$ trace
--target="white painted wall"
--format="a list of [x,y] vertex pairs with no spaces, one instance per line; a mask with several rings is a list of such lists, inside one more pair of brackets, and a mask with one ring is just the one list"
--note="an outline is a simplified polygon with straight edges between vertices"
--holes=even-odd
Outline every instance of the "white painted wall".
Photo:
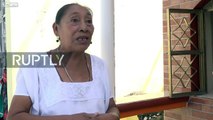
[[141,0],[115,0],[115,62],[115,78],[116,94],[117,98],[123,98],[128,95],[135,92],[144,94],[151,93],[157,93],[163,91],[163,48],[162,15],[162,1],[158,0],[145,1]]

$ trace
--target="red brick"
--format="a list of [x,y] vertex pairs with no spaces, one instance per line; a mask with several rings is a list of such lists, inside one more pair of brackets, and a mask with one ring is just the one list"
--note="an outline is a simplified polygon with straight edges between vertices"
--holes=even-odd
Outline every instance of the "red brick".
[[210,120],[212,120],[213,118],[213,114],[203,112],[199,111],[192,111],[192,116],[199,118]]
[[185,9],[192,9],[197,5],[200,0],[195,0],[197,1],[185,2],[181,4],[180,3],[180,8]]
[[198,97],[191,97],[191,98],[190,102],[197,103],[199,103],[209,105],[213,105],[213,99],[204,98]]
[[168,85],[164,85],[164,92],[168,92],[169,94],[169,86]]
[[166,111],[165,116],[179,120],[183,119],[181,118],[181,114],[179,114],[171,112],[167,112]]
[[202,107],[202,111],[206,112],[213,113],[213,106],[211,106],[203,105]]
[[165,116],[164,115],[164,120],[173,120],[175,119]]
[[166,1],[163,1],[163,5],[164,7],[168,7],[170,5],[168,0],[164,0]]
[[189,103],[188,106],[189,108],[197,110],[202,110],[202,105],[201,104]]
[[179,4],[184,2],[184,0],[170,0],[169,2],[170,6],[173,5],[179,5]]
[[183,120],[207,120],[205,119],[199,118],[191,116],[185,116],[187,117]]
[[163,27],[163,31],[164,33],[167,32],[167,27],[165,27],[167,26]]
[[180,8],[180,5],[172,5],[174,6],[170,6],[169,8]]
[[167,21],[165,19],[163,22],[163,26],[167,26]]

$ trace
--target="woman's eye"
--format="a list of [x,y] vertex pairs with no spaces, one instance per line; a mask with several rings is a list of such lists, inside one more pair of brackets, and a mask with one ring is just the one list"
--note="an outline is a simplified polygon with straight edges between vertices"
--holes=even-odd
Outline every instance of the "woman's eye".
[[70,22],[77,23],[80,21],[80,20],[76,18],[74,18],[70,20],[72,21]]
[[87,23],[92,24],[92,19],[88,20],[86,20]]

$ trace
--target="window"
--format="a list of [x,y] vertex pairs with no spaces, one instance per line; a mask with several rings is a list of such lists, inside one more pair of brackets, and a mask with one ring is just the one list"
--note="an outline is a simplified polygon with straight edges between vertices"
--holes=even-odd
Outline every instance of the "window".
[[213,51],[212,34],[212,1],[211,1],[202,9],[195,9],[191,10],[187,9],[168,9],[168,16],[169,45],[168,43],[169,49],[169,54],[170,86],[170,97],[178,97],[199,94],[203,94],[207,92],[211,94],[213,90],[212,86],[212,81],[213,77],[212,70],[213,62],[212,55]]

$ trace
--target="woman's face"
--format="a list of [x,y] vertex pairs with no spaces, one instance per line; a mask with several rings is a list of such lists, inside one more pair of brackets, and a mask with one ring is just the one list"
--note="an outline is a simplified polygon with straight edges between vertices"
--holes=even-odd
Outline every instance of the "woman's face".
[[65,14],[62,18],[59,25],[57,25],[58,36],[60,37],[61,45],[61,49],[68,52],[84,52],[89,46],[91,42],[92,34],[93,36],[94,27],[92,22],[92,16],[90,12],[89,12],[87,8],[82,7],[78,5],[74,5],[70,7],[69,7]]

